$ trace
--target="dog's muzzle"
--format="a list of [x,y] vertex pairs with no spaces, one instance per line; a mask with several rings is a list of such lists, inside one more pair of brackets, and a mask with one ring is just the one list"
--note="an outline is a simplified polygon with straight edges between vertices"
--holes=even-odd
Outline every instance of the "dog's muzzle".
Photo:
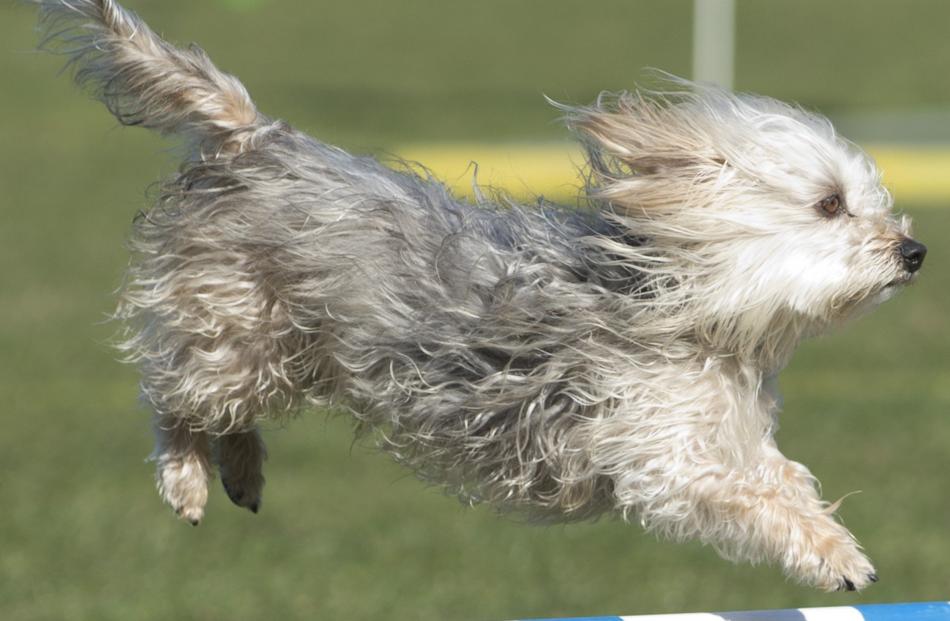
[[908,272],[913,273],[919,270],[927,253],[927,249],[925,245],[910,238],[905,238],[901,243],[898,249],[902,260],[903,266]]

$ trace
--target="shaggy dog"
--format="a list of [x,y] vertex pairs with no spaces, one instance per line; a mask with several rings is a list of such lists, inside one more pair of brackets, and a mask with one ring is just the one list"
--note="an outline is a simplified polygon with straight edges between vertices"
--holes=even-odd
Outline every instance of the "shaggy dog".
[[909,237],[909,220],[895,217],[874,163],[821,117],[771,99],[672,81],[667,91],[606,94],[590,107],[559,107],[588,152],[587,209],[462,202],[424,172],[393,169],[322,143],[260,113],[238,80],[217,70],[199,48],[176,49],[112,0],[39,0],[47,46],[68,56],[78,82],[93,92],[124,125],[140,125],[185,139],[189,154],[154,206],[135,220],[131,244],[134,256],[117,314],[128,326],[122,349],[142,367],[141,396],[154,412],[158,490],[184,520],[200,521],[215,468],[236,505],[259,510],[265,449],[256,427],[260,420],[308,406],[346,408],[398,461],[462,498],[543,520],[578,520],[610,512],[638,520],[646,529],[677,540],[700,539],[731,559],[774,562],[799,581],[825,589],[861,589],[877,579],[871,564],[819,494],[808,469],[782,456],[773,440],[779,403],[774,380],[802,339],[825,331],[879,303],[913,280],[927,249]]

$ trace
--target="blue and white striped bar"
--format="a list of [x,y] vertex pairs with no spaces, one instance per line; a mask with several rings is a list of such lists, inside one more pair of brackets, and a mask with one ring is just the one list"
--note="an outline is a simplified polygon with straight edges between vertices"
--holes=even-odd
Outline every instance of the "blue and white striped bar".
[[873,604],[853,606],[789,609],[712,613],[690,613],[626,616],[610,616],[537,619],[532,621],[950,621],[950,602]]

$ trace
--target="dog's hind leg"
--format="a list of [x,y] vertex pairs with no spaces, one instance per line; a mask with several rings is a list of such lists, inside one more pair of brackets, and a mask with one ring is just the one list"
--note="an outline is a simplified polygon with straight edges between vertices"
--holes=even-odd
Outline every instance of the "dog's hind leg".
[[153,458],[156,463],[160,495],[184,519],[196,525],[202,518],[208,495],[208,486],[217,464],[226,490],[233,503],[257,512],[264,482],[260,467],[267,454],[256,428],[256,421],[271,413],[278,414],[291,408],[295,395],[294,388],[279,370],[279,355],[263,346],[257,347],[248,342],[250,335],[233,336],[215,341],[189,333],[176,354],[166,352],[171,362],[163,372],[157,371],[154,365],[144,365],[143,394],[156,412],[156,447]]
[[266,458],[266,451],[264,443],[256,427],[246,431],[222,435],[214,439],[214,458],[219,468],[222,484],[231,501],[236,505],[257,513],[260,507],[264,482],[262,471],[263,462]]
[[185,421],[168,416],[156,415],[155,420],[156,445],[152,458],[157,464],[157,485],[162,498],[172,507],[181,518],[196,526],[202,518],[208,495],[208,482],[213,476],[209,435],[204,431],[191,430]]
[[[288,350],[299,342],[284,335],[276,310],[250,294],[237,295],[222,286],[201,294],[188,291],[203,286],[204,281],[174,272],[171,278],[176,286],[172,303],[147,306],[150,319],[158,315],[152,309],[164,311],[160,322],[156,319],[126,341],[126,348],[142,361],[142,398],[156,413],[157,444],[154,456],[161,495],[184,519],[196,524],[201,519],[215,465],[219,466],[225,488],[234,503],[254,511],[259,507],[263,479],[260,468],[266,454],[255,424],[264,417],[285,415],[292,411],[299,399],[302,370],[295,367],[295,360]],[[241,285],[232,273],[230,284]],[[203,268],[209,273],[214,267],[209,264]],[[216,311],[226,307],[229,315]]]

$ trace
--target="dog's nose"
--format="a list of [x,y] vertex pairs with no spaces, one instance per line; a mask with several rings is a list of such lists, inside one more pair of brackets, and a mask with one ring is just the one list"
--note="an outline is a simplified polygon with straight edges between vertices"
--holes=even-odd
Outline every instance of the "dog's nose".
[[927,249],[925,245],[907,237],[899,246],[899,251],[902,258],[904,268],[908,271],[913,273],[919,270],[927,253]]

